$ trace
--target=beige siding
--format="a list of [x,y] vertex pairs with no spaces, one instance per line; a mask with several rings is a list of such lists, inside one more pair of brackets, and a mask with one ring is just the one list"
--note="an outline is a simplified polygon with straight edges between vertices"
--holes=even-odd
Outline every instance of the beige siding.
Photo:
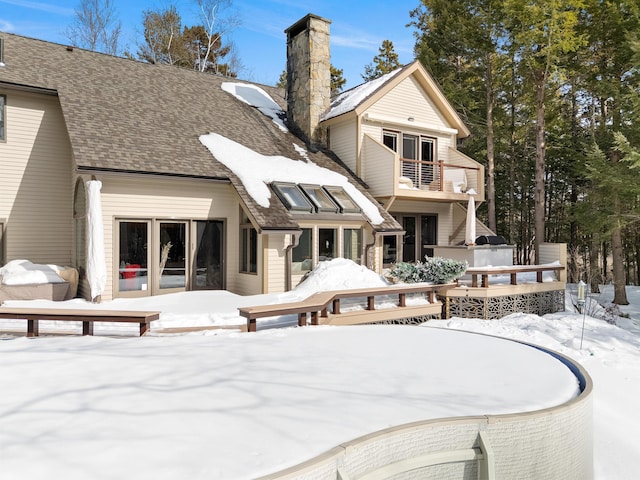
[[330,149],[354,172],[356,172],[356,144],[357,136],[356,121],[352,120],[333,125],[330,128]]
[[414,201],[416,202],[399,200],[393,203],[391,213],[392,215],[413,214],[437,214],[438,217],[437,222],[438,235],[437,239],[438,245],[449,245],[449,239],[455,228],[454,224],[453,203],[441,203]]
[[369,115],[399,119],[406,121],[408,117],[412,117],[415,124],[428,124],[438,129],[442,129],[450,127],[433,103],[425,93],[423,89],[413,77],[409,77],[404,80],[391,91],[368,109]]
[[160,219],[193,220],[220,219],[226,221],[225,256],[226,289],[241,293],[241,283],[238,271],[239,219],[239,203],[236,195],[231,186],[227,184],[219,184],[203,181],[179,179],[163,179],[156,177],[144,177],[104,176],[98,179],[103,182],[102,193],[102,203],[105,234],[105,250],[108,270],[106,291],[103,299],[112,298],[114,274],[117,260],[114,256],[114,248],[117,241],[116,219]]
[[0,142],[0,218],[6,219],[6,260],[24,258],[37,263],[50,263],[70,265],[72,246],[72,204],[71,155],[69,142],[58,98],[54,96],[0,90],[7,98],[6,117],[6,142]]
[[370,188],[371,194],[375,196],[388,196],[393,195],[394,187],[398,182],[398,169],[394,167],[395,163],[395,154],[369,136],[365,136],[363,143],[363,155],[366,160],[366,173],[363,178]]
[[269,235],[264,235],[263,238],[265,245],[264,251],[265,261],[265,266],[268,270],[265,293],[277,293],[285,291],[285,249],[289,242],[289,235],[283,234],[271,234]]

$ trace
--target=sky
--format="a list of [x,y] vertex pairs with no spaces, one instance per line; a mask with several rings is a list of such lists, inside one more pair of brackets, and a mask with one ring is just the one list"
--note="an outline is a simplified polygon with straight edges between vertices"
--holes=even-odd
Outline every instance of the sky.
[[[347,82],[345,89],[361,84],[365,65],[370,64],[384,40],[391,40],[402,65],[413,61],[414,29],[405,26],[410,22],[409,12],[421,4],[419,0],[396,0],[392,2],[377,0],[234,0],[232,7],[242,23],[230,34],[244,68],[240,75],[242,79],[269,85],[275,84],[286,65],[286,37],[283,31],[310,12],[331,20],[331,45],[332,65],[344,71],[343,75]],[[74,20],[74,11],[81,0],[0,0],[0,30],[63,44],[69,43],[63,32]],[[122,41],[133,51],[141,40],[142,11],[164,9],[170,4],[170,0],[115,0],[115,6],[123,27]],[[183,20],[184,25],[198,24],[195,0],[173,0]]]
[[[575,285],[568,285],[566,311],[542,316],[517,313],[499,320],[462,319],[432,320],[420,326],[295,327],[296,316],[260,320],[257,333],[205,329],[183,333],[166,332],[166,326],[195,327],[210,324],[213,317],[224,315],[240,324],[237,306],[276,303],[307,296],[313,291],[341,288],[378,287],[383,280],[377,274],[346,259],[335,259],[317,266],[308,279],[291,292],[244,297],[223,291],[195,291],[138,299],[119,299],[96,306],[77,299],[65,302],[7,301],[8,306],[35,306],[51,308],[78,308],[159,309],[162,315],[146,336],[138,338],[135,325],[97,324],[94,337],[77,336],[82,327],[66,322],[40,322],[41,337],[25,339],[26,321],[0,319],[0,377],[4,386],[0,401],[0,455],[6,477],[33,480],[62,476],[68,479],[109,478],[167,479],[171,478],[246,479],[276,471],[317,455],[337,445],[379,429],[428,418],[532,410],[564,402],[575,396],[575,380],[564,367],[540,351],[491,337],[470,335],[456,330],[481,333],[533,343],[567,355],[585,366],[594,382],[594,480],[635,479],[640,466],[640,410],[640,287],[626,287],[631,304],[622,309],[630,318],[616,317],[617,326],[602,319],[604,305],[612,300],[613,286],[602,286],[602,294],[590,297],[583,316],[574,310]],[[459,368],[461,358],[472,358],[475,369]],[[434,368],[406,368],[416,364],[438,366]]]

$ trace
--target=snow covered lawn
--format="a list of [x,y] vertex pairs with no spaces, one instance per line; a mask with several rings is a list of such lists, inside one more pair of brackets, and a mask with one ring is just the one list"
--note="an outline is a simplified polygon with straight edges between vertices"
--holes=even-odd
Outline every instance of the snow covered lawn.
[[578,394],[577,380],[561,362],[537,350],[496,338],[446,330],[399,326],[363,326],[272,329],[252,334],[230,333],[136,338],[78,337],[19,338],[0,342],[0,376],[7,386],[0,400],[0,452],[3,475],[20,480],[51,478],[51,473],[70,479],[104,478],[171,479],[250,479],[302,462],[343,442],[387,427],[425,419],[454,416],[509,413],[534,410],[564,403]]
[[[597,480],[635,479],[640,468],[640,336],[640,287],[626,287],[632,305],[622,309],[632,318],[616,318],[619,327],[587,315],[582,349],[580,345],[583,319],[568,303],[566,312],[543,316],[515,314],[498,321],[459,319],[429,322],[422,327],[321,327],[270,329],[254,334],[210,330],[191,334],[112,338],[104,334],[131,332],[96,328],[97,337],[53,336],[25,339],[26,322],[1,321],[0,331],[15,330],[19,334],[0,334],[0,459],[2,478],[28,480],[64,476],[69,479],[172,478],[248,478],[274,471],[310,457],[342,442],[391,425],[432,417],[533,409],[564,401],[575,393],[575,382],[566,378],[566,369],[535,350],[485,337],[470,336],[448,330],[461,329],[528,341],[560,352],[584,364],[594,380],[594,419],[595,471]],[[242,297],[226,292],[195,292],[105,303],[99,308],[162,310],[161,327],[238,323],[237,306],[291,301],[308,296],[312,290],[379,286],[383,281],[372,272],[332,261],[332,265],[289,294]],[[42,322],[41,332],[66,332],[70,326]],[[88,307],[84,302],[57,302],[58,307]],[[500,371],[500,375],[477,377],[480,371]],[[611,288],[597,300],[606,303]],[[449,381],[457,369],[458,382]]]

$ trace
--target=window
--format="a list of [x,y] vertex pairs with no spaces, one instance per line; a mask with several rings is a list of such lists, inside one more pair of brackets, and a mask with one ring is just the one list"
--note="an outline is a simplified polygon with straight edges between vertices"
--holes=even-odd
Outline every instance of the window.
[[149,252],[148,248],[150,223],[145,221],[136,222],[134,221],[121,221],[119,224],[119,292],[134,291],[141,291],[148,290],[149,286],[148,266],[149,262]]
[[338,204],[342,213],[359,213],[362,211],[358,206],[348,195],[343,189],[342,187],[335,187],[329,186],[324,188],[330,195],[334,202]]
[[395,152],[399,151],[398,150],[397,144],[398,140],[398,133],[385,131],[384,133],[383,131],[383,144]]
[[299,185],[305,193],[311,200],[314,205],[317,212],[331,212],[338,213],[338,208],[323,188],[318,185]]
[[5,122],[6,114],[5,110],[6,100],[6,96],[2,95],[0,95],[0,141],[6,141]]
[[319,261],[331,260],[337,256],[336,229],[320,228],[318,232]]
[[241,246],[240,271],[242,273],[257,273],[257,242],[257,232],[251,223],[246,213],[242,209],[241,213],[240,226],[240,242]]
[[383,236],[383,265],[386,267],[393,263],[397,262],[397,236],[393,235],[393,236]]
[[312,262],[312,229],[308,228],[303,228],[302,233],[298,241],[298,245],[292,249],[292,271],[294,274],[299,273],[303,273],[311,270],[313,265]]
[[361,264],[362,250],[362,229],[353,229],[345,228],[343,232],[343,257],[351,260],[358,264]]
[[313,212],[313,207],[303,192],[298,188],[296,184],[289,183],[273,182],[271,185],[276,194],[287,208],[290,210],[306,212]]
[[[400,153],[401,159],[406,161],[401,161],[401,175],[411,179],[416,187],[428,184],[438,178],[434,162],[436,162],[436,139],[429,137],[411,134],[388,131],[383,131],[383,144],[394,151]],[[402,141],[402,151],[400,152],[398,148],[398,139],[401,135]]]

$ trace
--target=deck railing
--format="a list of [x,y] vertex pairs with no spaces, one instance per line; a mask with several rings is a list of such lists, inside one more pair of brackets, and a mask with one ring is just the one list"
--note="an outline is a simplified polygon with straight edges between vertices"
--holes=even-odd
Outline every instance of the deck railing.
[[[307,315],[311,314],[311,325],[321,324],[320,318],[328,318],[330,312],[332,317],[357,317],[368,316],[367,321],[387,320],[394,316],[399,319],[406,317],[407,312],[415,314],[416,310],[423,309],[425,314],[437,314],[441,309],[441,302],[436,300],[436,291],[443,287],[453,285],[411,284],[404,284],[385,287],[319,292],[302,301],[269,305],[242,307],[238,309],[241,316],[247,318],[247,331],[256,332],[256,319],[262,318],[294,314],[298,314],[298,326],[305,326],[307,322]],[[341,299],[360,298],[366,299],[365,309],[354,312],[341,312]],[[397,295],[397,303],[396,308],[375,309],[375,297]],[[414,293],[422,293],[426,295],[429,304],[416,307],[408,307],[406,303],[406,295]],[[328,311],[331,304],[331,312]]]
[[548,264],[546,265],[518,265],[502,267],[475,267],[467,269],[466,274],[471,275],[472,283],[472,287],[478,287],[478,276],[481,276],[481,287],[485,288],[489,288],[489,277],[495,275],[510,275],[510,285],[517,285],[518,281],[517,277],[518,273],[536,273],[536,283],[543,283],[543,273],[546,271],[562,271],[566,267],[556,264]]
[[468,177],[471,175],[478,176],[479,167],[464,166],[437,161],[426,161],[411,159],[401,158],[400,163],[400,175],[411,180],[414,187],[429,191],[464,193],[471,185],[475,185],[477,179]]

